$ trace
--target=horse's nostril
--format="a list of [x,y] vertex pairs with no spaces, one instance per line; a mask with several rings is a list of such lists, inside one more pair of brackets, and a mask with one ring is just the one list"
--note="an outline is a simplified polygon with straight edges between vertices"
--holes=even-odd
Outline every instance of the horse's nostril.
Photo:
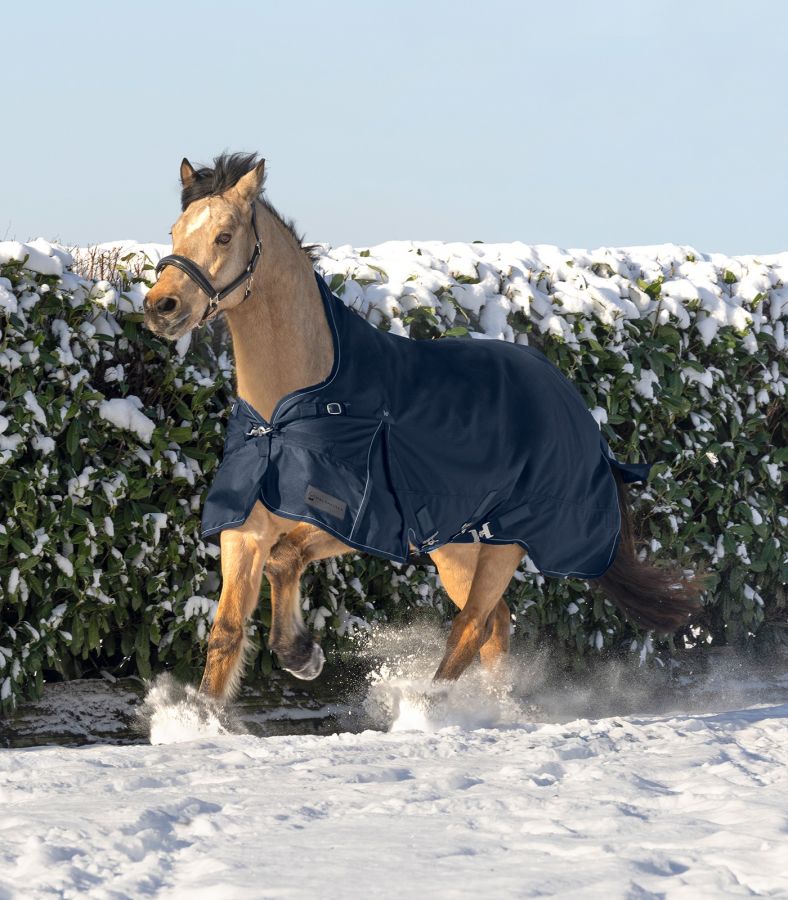
[[156,306],[156,310],[162,314],[166,315],[173,312],[178,307],[178,299],[171,297],[164,297]]

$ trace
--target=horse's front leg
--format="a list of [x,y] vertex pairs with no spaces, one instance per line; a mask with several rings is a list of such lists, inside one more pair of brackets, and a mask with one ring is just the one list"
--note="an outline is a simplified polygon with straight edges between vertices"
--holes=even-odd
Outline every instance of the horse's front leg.
[[283,520],[272,517],[258,502],[242,527],[222,531],[220,539],[221,549],[222,589],[217,612],[209,637],[206,664],[200,688],[202,692],[221,701],[229,700],[237,689],[242,672],[247,641],[245,624],[258,602],[263,566],[271,548],[282,529]]
[[350,552],[351,548],[321,529],[306,523],[299,523],[276,543],[267,562],[265,571],[271,587],[272,618],[269,645],[276,654],[280,665],[296,677],[305,680],[312,680],[320,674],[325,660],[322,650],[306,629],[303,620],[300,599],[300,579],[305,567],[311,562]]

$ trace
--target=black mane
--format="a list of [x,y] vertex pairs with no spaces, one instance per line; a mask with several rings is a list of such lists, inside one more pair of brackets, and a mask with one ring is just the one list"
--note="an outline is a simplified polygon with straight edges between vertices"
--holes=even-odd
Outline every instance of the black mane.
[[[182,211],[186,209],[189,205],[197,200],[222,194],[235,185],[242,177],[253,169],[259,161],[255,153],[224,153],[214,158],[214,168],[206,166],[195,167],[195,178],[190,184],[182,189],[181,198]],[[284,226],[292,235],[313,262],[320,256],[320,249],[314,245],[304,245],[304,235],[299,235],[293,220],[283,217],[262,194],[267,175],[265,171],[258,199]]]

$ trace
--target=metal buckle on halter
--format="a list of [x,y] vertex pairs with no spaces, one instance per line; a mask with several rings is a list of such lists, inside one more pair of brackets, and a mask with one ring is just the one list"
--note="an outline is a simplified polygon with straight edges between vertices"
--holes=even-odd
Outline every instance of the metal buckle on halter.
[[200,328],[213,319],[218,315],[220,298],[218,293],[209,299],[208,306],[201,320],[196,327]]
[[250,271],[246,284],[245,288],[244,295],[242,302],[246,300],[250,296],[252,288],[253,280],[253,271]]

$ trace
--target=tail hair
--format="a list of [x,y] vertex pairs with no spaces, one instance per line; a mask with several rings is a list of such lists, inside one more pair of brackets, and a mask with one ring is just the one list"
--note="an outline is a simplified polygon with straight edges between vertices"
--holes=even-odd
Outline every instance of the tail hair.
[[700,597],[708,587],[706,576],[698,572],[689,579],[677,565],[652,563],[638,559],[635,547],[635,533],[627,488],[618,469],[613,468],[621,514],[621,526],[619,546],[613,562],[605,573],[594,581],[616,607],[642,628],[661,634],[671,634],[689,622],[701,609]]

